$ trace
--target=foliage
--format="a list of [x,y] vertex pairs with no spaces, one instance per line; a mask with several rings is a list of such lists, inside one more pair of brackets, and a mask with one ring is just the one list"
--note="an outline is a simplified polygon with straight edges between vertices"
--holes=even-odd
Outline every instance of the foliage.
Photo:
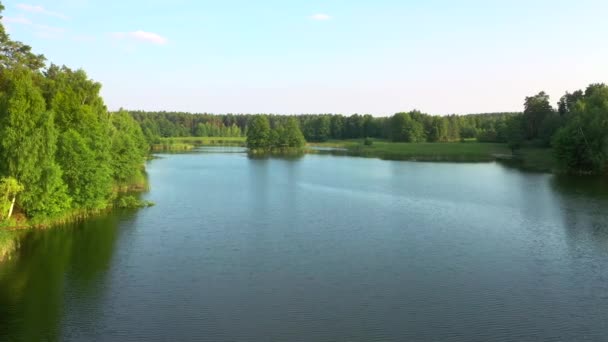
[[9,177],[0,178],[0,221],[4,219],[10,218],[10,212],[12,205],[13,201],[18,194],[24,190],[24,188],[15,178]]
[[549,101],[549,97],[545,92],[541,92],[534,96],[526,97],[524,107],[525,137],[528,139],[535,139],[539,137],[541,126],[546,117],[554,113],[554,111]]
[[247,146],[251,149],[259,149],[263,150],[268,149],[272,146],[272,137],[270,125],[267,116],[260,115],[253,118],[248,128],[247,135]]
[[115,205],[117,207],[123,209],[133,209],[153,206],[155,204],[152,202],[138,199],[137,197],[130,195],[126,195],[128,196],[123,196],[118,199]]
[[276,122],[272,129],[270,123],[267,117],[262,114],[253,118],[247,130],[247,146],[253,151],[266,151],[274,149],[297,149],[301,148],[305,145],[306,141],[302,132],[296,119],[292,117],[287,118],[285,122]]
[[[33,220],[42,221],[46,218],[59,217],[75,212],[106,208],[113,197],[112,190],[116,185],[135,178],[141,170],[149,145],[140,125],[127,113],[109,114],[99,94],[102,85],[89,79],[83,70],[72,70],[64,66],[51,65],[44,69],[44,56],[32,54],[30,47],[18,42],[12,41],[0,24],[0,178],[7,181],[0,183],[0,191],[10,185],[9,195],[4,191],[0,207],[3,216],[10,195],[16,195],[16,210]],[[14,187],[15,183],[23,187]]]
[[579,99],[574,107],[569,107],[569,118],[565,126],[558,131],[553,140],[554,149],[558,160],[563,167],[570,171],[580,173],[608,173],[608,86],[602,85],[590,85],[585,92],[583,98]]
[[505,144],[491,143],[426,143],[428,142],[416,143],[394,142],[383,140],[377,140],[371,145],[366,145],[359,140],[341,140],[337,141],[330,141],[323,143],[313,143],[312,146],[339,148],[346,149],[348,154],[367,157],[376,157],[384,159],[397,160],[440,161],[456,161],[467,162],[490,161],[495,159],[495,155],[502,155],[510,153]]

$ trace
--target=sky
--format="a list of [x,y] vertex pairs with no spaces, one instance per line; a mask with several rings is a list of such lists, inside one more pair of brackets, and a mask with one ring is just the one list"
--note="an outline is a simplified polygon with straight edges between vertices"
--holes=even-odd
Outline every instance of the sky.
[[13,1],[1,0],[5,7],[3,22],[12,38],[33,46],[35,52],[43,54],[53,63],[85,70],[92,79],[102,83],[102,95],[109,109],[130,109],[225,113],[271,113],[282,114],[315,113],[370,114],[381,116],[414,109],[433,114],[521,111],[525,97],[545,90],[555,104],[565,92],[584,88],[591,83],[608,82],[608,20],[608,0],[460,0],[221,0],[35,0]]

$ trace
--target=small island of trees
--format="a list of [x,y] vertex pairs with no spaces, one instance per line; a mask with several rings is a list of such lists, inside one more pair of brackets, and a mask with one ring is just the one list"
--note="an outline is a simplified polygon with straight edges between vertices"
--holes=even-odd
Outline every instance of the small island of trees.
[[274,127],[271,126],[267,116],[263,115],[257,115],[251,121],[248,127],[246,144],[253,153],[262,152],[267,152],[278,151],[285,152],[301,150],[305,146],[306,141],[302,132],[296,119],[292,117],[287,118],[284,122],[276,121]]

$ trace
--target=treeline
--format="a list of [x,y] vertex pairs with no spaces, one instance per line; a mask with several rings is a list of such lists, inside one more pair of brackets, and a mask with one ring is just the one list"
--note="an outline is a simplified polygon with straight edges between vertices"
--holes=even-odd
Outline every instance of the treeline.
[[33,54],[29,46],[12,40],[0,24],[0,221],[7,219],[16,210],[31,218],[41,219],[61,216],[77,212],[102,209],[108,206],[117,189],[141,179],[143,165],[149,147],[138,123],[126,112],[109,114],[99,94],[101,85],[89,79],[84,71],[51,65],[45,68],[45,56]]
[[[414,141],[445,142],[476,138],[481,141],[494,142],[507,142],[502,130],[508,118],[519,113],[504,113],[434,116],[415,111],[408,113],[400,113],[393,117],[376,117],[356,114],[348,116],[337,114],[323,114],[317,115],[305,114],[290,116],[296,119],[306,141],[321,142],[329,140],[372,138],[389,139],[397,141]],[[245,114],[228,114],[222,115],[204,114],[194,114],[179,112],[153,112],[131,111],[131,115],[139,122],[149,142],[157,142],[162,137],[210,136],[244,136],[254,116]],[[281,124],[286,115],[265,115],[272,127]],[[403,131],[403,127],[407,131],[408,127],[417,132],[410,135]],[[204,129],[200,127],[216,127]],[[226,132],[229,128],[233,132]]]
[[[524,113],[519,122],[514,122],[516,126],[521,124],[524,139],[540,139],[542,143],[549,144],[554,148],[555,154],[564,169],[572,172],[608,174],[608,87],[604,84],[592,84],[584,90],[578,90],[572,93],[566,93],[560,100],[556,109],[549,105],[549,98],[544,92],[526,99]],[[521,135],[517,135],[511,139],[520,139]]]
[[287,150],[300,149],[304,146],[306,142],[298,123],[297,119],[293,117],[286,117],[281,120],[276,120],[272,126],[267,116],[263,115],[257,115],[252,118],[249,124],[247,132],[247,146],[253,151],[260,151],[265,152],[275,150]]
[[[305,114],[292,116],[264,115],[270,128],[282,127],[287,119],[296,121],[306,141],[320,142],[332,139],[350,139],[377,138],[400,142],[451,142],[474,139],[480,142],[508,143],[514,152],[522,147],[553,147],[557,159],[563,170],[576,173],[608,173],[608,87],[603,84],[592,84],[587,89],[564,94],[554,108],[548,95],[543,92],[525,99],[523,113],[500,113],[436,116],[414,111],[396,114],[390,117],[377,117],[355,114],[350,116],[326,114],[316,115]],[[260,116],[240,114],[217,115],[170,112],[131,112],[132,116],[139,122],[149,143],[160,138],[199,135],[201,125],[213,125],[217,127],[233,127],[234,131],[248,136],[251,121]]]

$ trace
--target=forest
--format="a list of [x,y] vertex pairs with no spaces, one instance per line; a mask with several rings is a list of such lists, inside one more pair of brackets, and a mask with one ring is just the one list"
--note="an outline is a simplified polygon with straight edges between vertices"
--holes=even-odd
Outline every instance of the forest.
[[0,221],[5,223],[17,215],[22,226],[26,220],[37,224],[66,219],[75,215],[82,216],[89,212],[102,210],[111,206],[119,191],[141,184],[144,180],[144,161],[150,149],[138,123],[126,112],[109,113],[100,95],[101,84],[89,79],[84,71],[47,63],[44,56],[33,53],[31,47],[20,42],[12,40],[0,24]]
[[[586,89],[567,93],[558,100],[556,107],[552,106],[549,96],[543,92],[524,98],[523,112],[456,115],[429,115],[416,110],[397,113],[390,117],[375,117],[369,114],[344,116],[340,114],[260,115],[234,114],[217,115],[209,114],[193,114],[177,112],[129,112],[139,124],[150,145],[164,137],[202,136],[204,130],[199,127],[215,127],[206,132],[230,131],[248,136],[260,134],[250,132],[252,127],[262,127],[262,131],[282,130],[289,121],[292,128],[299,127],[307,142],[321,142],[332,140],[377,138],[395,142],[419,143],[424,142],[449,142],[474,141],[482,143],[505,143],[515,154],[520,149],[530,147],[552,148],[561,170],[565,172],[581,174],[608,174],[608,87],[604,84],[591,84]],[[250,147],[256,148],[273,144],[269,134],[268,141],[261,145],[256,141]],[[257,120],[262,117],[262,124]]]
[[389,117],[375,117],[369,114],[302,114],[298,115],[194,114],[176,112],[108,111],[100,95],[101,84],[89,79],[84,71],[47,63],[45,56],[33,53],[30,46],[12,40],[0,24],[0,221],[6,221],[18,213],[20,217],[42,220],[101,210],[111,206],[120,190],[143,182],[144,162],[153,144],[166,137],[247,137],[248,146],[254,150],[301,148],[307,142],[352,139],[381,139],[394,142],[414,143],[457,142],[506,143],[514,153],[525,147],[551,147],[562,169],[567,172],[582,174],[608,174],[608,87],[603,84],[592,84],[585,89],[567,93],[553,107],[548,95],[543,92],[525,98],[522,112],[438,116],[415,111],[397,113]]

